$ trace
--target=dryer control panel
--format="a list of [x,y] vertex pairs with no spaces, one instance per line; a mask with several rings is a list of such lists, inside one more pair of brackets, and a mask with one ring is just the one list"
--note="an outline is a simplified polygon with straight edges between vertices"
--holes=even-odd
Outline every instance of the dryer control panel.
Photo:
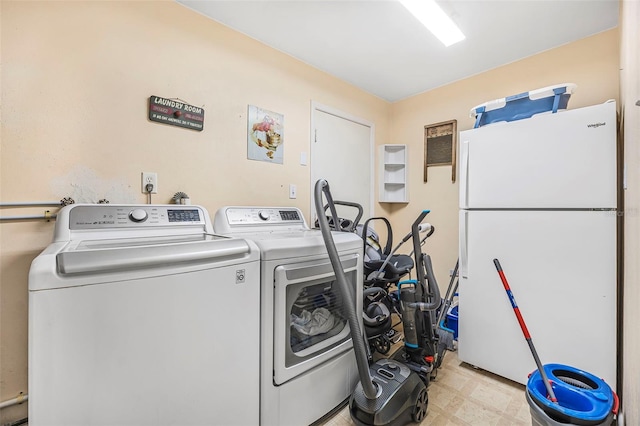
[[276,230],[280,231],[289,230],[307,230],[309,229],[302,213],[298,208],[292,207],[222,207],[216,214],[214,220],[214,228],[217,233],[227,234],[231,232],[256,231],[263,231]]

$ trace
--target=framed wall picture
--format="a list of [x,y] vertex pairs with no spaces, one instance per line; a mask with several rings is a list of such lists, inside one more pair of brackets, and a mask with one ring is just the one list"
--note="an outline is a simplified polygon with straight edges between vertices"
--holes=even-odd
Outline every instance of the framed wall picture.
[[432,124],[424,127],[424,182],[427,182],[428,172],[428,167],[435,166],[446,166],[450,165],[452,169],[451,179],[454,183],[456,179],[456,155],[457,133],[457,120],[451,120],[449,121]]
[[248,120],[247,155],[248,159],[253,160],[269,162],[277,164],[283,164],[284,136],[284,115],[263,109],[249,104],[248,109]]

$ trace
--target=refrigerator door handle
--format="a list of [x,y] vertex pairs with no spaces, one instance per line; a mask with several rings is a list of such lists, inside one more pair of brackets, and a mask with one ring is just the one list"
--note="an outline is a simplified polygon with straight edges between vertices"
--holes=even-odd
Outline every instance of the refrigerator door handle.
[[468,278],[468,247],[467,243],[468,233],[468,211],[460,211],[460,215],[459,219],[460,223],[459,242],[460,252],[460,266],[459,271],[460,277],[464,278]]
[[469,175],[469,141],[462,141],[461,148],[461,154],[460,177],[460,185],[459,202],[460,208],[468,208],[468,197]]

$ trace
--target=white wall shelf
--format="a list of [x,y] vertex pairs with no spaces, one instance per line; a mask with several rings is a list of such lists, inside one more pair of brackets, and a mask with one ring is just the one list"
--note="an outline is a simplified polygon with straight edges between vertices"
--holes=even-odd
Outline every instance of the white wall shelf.
[[381,146],[380,158],[381,160],[379,202],[390,203],[409,203],[407,180],[407,145],[391,144],[386,144]]

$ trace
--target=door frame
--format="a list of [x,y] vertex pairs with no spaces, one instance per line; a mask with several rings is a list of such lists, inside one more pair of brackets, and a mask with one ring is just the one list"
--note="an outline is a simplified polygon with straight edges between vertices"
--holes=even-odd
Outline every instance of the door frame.
[[352,115],[335,108],[320,103],[312,100],[311,105],[310,134],[310,194],[310,213],[311,225],[315,222],[316,216],[314,200],[314,188],[315,184],[314,177],[315,166],[313,161],[314,157],[316,132],[316,120],[315,116],[316,112],[321,112],[368,127],[370,131],[369,135],[369,144],[370,168],[369,172],[371,177],[369,188],[369,211],[372,217],[374,214],[375,181],[376,181],[374,161],[375,161],[374,149],[375,145],[375,124],[368,120],[358,117]]

